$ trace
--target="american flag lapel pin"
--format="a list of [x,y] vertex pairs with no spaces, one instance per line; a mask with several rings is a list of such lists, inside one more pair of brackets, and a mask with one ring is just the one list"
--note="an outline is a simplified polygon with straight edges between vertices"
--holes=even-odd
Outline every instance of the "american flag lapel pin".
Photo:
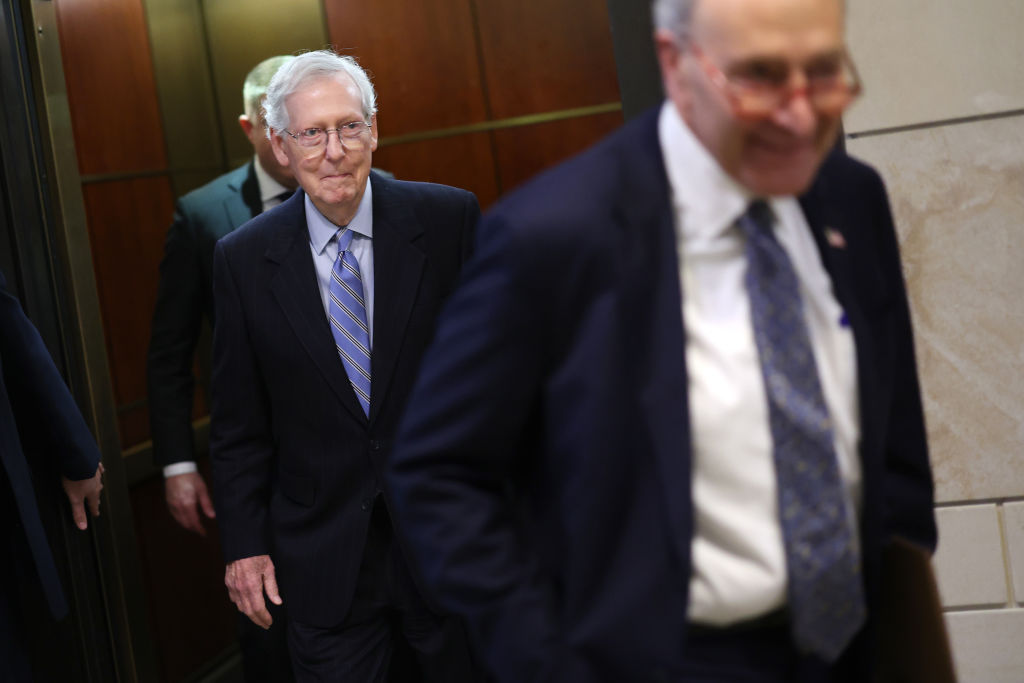
[[826,227],[824,233],[827,242],[832,248],[841,249],[845,249],[847,245],[844,236],[837,229],[830,227]]

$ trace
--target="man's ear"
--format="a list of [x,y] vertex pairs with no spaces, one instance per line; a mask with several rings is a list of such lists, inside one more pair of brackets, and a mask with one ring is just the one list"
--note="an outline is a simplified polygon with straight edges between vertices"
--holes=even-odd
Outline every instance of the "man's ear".
[[681,51],[678,40],[672,32],[666,29],[657,29],[654,33],[653,38],[656,54],[663,76],[676,70],[679,66],[679,59],[681,55]]
[[274,129],[268,129],[269,133],[269,138],[274,155],[278,163],[283,167],[291,167],[290,160],[284,148],[283,140],[279,137]]
[[371,151],[376,151],[377,149],[379,135],[378,130],[377,117],[375,113],[371,118]]
[[250,119],[247,114],[243,114],[238,117],[238,122],[246,137],[252,140],[252,135],[255,128],[254,124]]

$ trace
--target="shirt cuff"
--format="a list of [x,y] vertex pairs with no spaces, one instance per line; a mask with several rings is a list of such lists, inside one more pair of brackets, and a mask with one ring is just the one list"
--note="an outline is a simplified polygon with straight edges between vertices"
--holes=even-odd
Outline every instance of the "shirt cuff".
[[188,473],[192,473],[197,471],[197,464],[193,461],[182,461],[163,467],[163,475],[165,479],[175,476]]

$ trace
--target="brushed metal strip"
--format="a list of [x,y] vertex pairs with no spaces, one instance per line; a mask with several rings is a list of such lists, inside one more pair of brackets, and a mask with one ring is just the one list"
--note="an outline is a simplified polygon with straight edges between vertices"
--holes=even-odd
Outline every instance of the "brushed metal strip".
[[396,145],[423,141],[471,133],[485,132],[545,123],[566,119],[598,115],[622,110],[621,102],[612,102],[603,104],[507,118],[437,129],[381,138],[379,142],[383,145]]

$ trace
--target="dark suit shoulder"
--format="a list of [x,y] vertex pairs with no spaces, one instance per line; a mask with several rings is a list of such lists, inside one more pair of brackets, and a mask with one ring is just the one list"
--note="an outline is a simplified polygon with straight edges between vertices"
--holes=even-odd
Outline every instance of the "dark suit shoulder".
[[657,136],[657,108],[630,122],[584,151],[535,177],[506,195],[489,213],[498,216],[506,216],[516,224],[523,225],[538,224],[548,229],[588,231],[596,223],[607,224],[611,215],[652,197],[667,196],[667,183]]
[[460,215],[469,206],[476,212],[478,204],[474,194],[464,189],[433,183],[390,179],[375,173],[372,177],[372,183],[375,208],[384,206],[395,209],[409,211],[416,215],[420,222],[426,226],[450,224],[451,216],[436,214],[450,211]]
[[179,206],[195,211],[215,203],[222,202],[226,196],[238,193],[252,173],[252,161],[219,176],[205,184],[187,193],[178,199]]
[[304,200],[305,195],[300,189],[283,203],[254,217],[219,239],[217,245],[229,253],[240,254],[255,251],[262,253],[271,245],[276,245],[278,249],[288,246],[298,238],[307,235]]
[[879,173],[874,167],[839,150],[833,150],[826,158],[820,169],[812,189],[832,195],[843,194],[861,195],[865,192],[876,193],[884,190],[884,183]]

